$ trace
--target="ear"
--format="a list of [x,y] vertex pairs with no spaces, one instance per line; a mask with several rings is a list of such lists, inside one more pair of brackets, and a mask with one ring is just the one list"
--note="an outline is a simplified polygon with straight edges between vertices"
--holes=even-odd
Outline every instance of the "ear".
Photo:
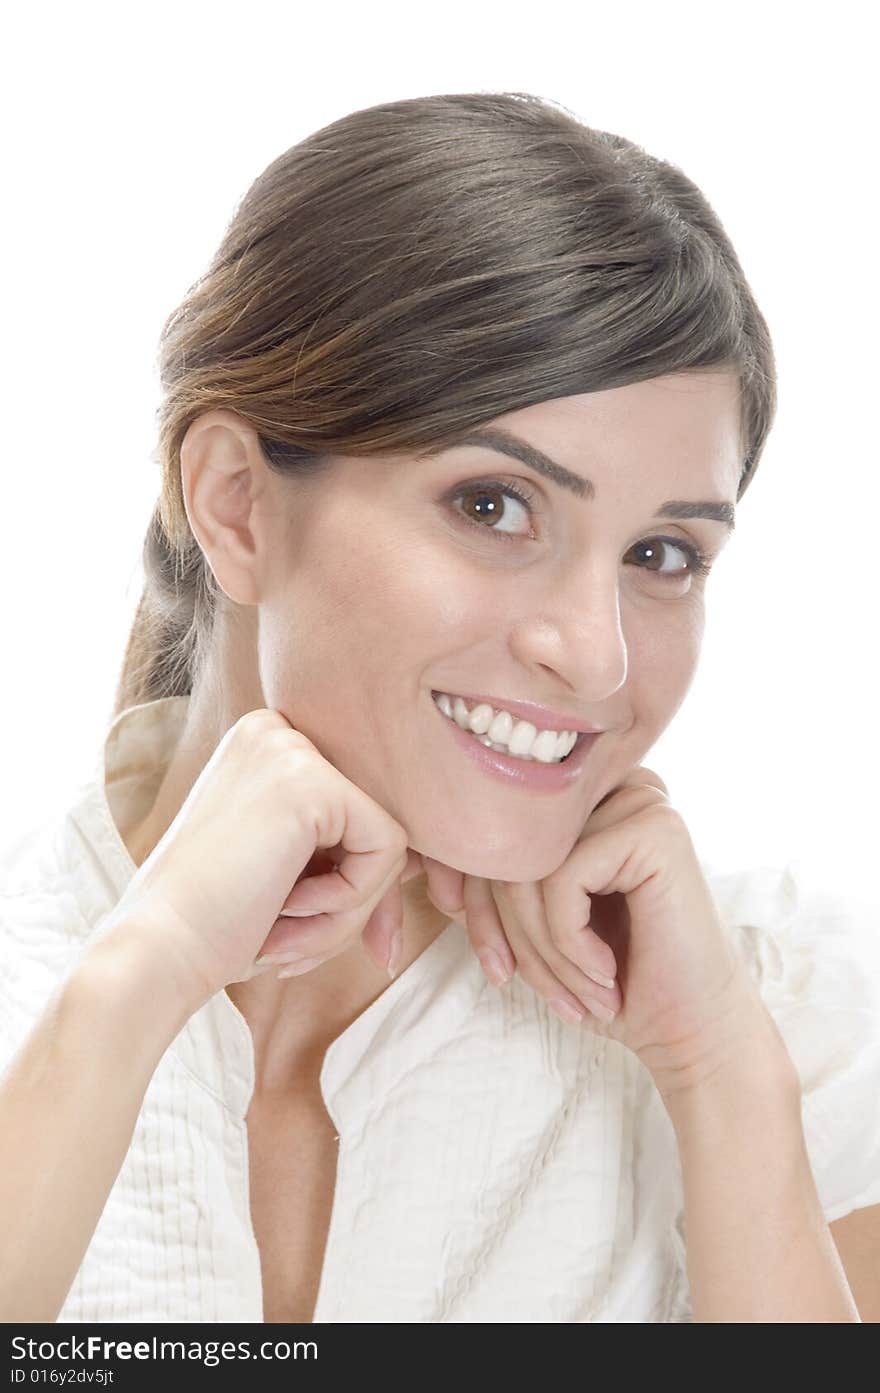
[[271,545],[257,504],[270,486],[269,472],[255,430],[235,412],[220,408],[204,412],[190,424],[180,448],[181,480],[184,503],[190,527],[222,592],[237,604],[256,605],[259,594],[259,563],[261,543]]

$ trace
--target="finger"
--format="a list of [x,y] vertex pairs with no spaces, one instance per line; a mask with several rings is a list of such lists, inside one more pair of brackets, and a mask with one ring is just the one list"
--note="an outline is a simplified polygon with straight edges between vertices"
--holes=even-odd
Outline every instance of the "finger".
[[621,1008],[622,998],[619,986],[608,989],[586,973],[557,948],[550,934],[543,894],[543,883],[517,884],[506,882],[492,882],[492,889],[497,901],[501,918],[520,973],[530,986],[549,1001],[561,998],[577,1009],[586,1008],[594,1012],[609,1008],[616,1013]]
[[586,821],[579,840],[583,840],[588,836],[627,819],[645,807],[662,803],[667,805],[669,800],[656,783],[631,781],[620,785],[605,796],[596,806]]
[[428,856],[423,856],[422,861],[427,877],[427,890],[429,899],[439,911],[452,917],[464,911],[464,874]]
[[240,977],[231,980],[237,982],[244,983],[280,965],[272,962],[263,962],[262,958],[257,958],[248,970]]
[[467,933],[475,953],[489,981],[494,985],[501,985],[512,977],[516,970],[516,962],[506,936],[491,889],[491,882],[483,878],[464,875],[464,895]]
[[424,873],[424,869],[421,855],[411,848],[407,849],[407,860],[404,870],[399,879],[399,883],[402,885],[419,875]]
[[613,949],[589,924],[592,905],[591,897],[578,878],[578,861],[583,859],[575,849],[562,869],[546,878],[541,884],[544,907],[543,923],[546,927],[547,938],[559,955],[575,963],[582,972],[599,985],[607,989],[614,989],[617,973],[617,963]]
[[386,846],[357,853],[347,853],[333,870],[298,881],[282,905],[278,915],[294,918],[302,918],[323,914],[346,914],[354,911],[376,895],[381,886],[388,886],[392,878],[398,879],[406,866],[406,855],[398,855],[389,866],[389,850]]
[[620,782],[619,787],[648,785],[656,788],[665,794],[669,795],[669,789],[658,773],[643,765],[638,765],[629,770]]
[[393,879],[390,887],[377,903],[368,920],[361,935],[362,944],[372,959],[381,970],[385,971],[391,955],[391,947],[396,934],[402,932],[403,918],[403,910],[401,886],[402,878]]
[[[294,954],[310,957],[325,953],[331,957],[364,933],[379,910],[364,945],[373,957],[381,956],[385,946],[383,939],[388,937],[402,920],[402,906],[399,893],[399,878],[405,865],[405,858],[402,854],[380,885],[352,908],[337,911],[329,910],[304,914],[298,910],[294,916],[282,912],[260,954]],[[313,878],[327,882],[340,871]],[[320,898],[328,898],[333,888],[321,892]],[[295,890],[308,883],[300,881]],[[380,963],[384,970],[384,958]],[[349,893],[352,888],[346,884]]]
[[[403,829],[357,787],[341,778],[340,789],[342,835],[338,842],[332,843],[336,865],[327,873],[301,879],[296,883],[279,911],[296,916],[310,916],[318,914],[347,915],[360,909],[368,902],[375,902],[404,871],[409,861],[409,850]],[[334,808],[332,819],[328,814],[321,820],[323,825],[330,823],[339,828],[339,816]],[[324,850],[319,837],[318,850]]]
[[654,771],[643,765],[638,765],[627,771],[613,788],[607,792],[595,807],[599,808],[622,789],[633,787],[650,787],[655,788],[666,796],[669,797],[669,790],[663,779]]
[[638,778],[638,783],[647,784],[655,787],[667,796],[669,796],[669,789],[665,782],[656,772],[651,770],[644,766],[639,766],[633,772]]
[[[582,975],[576,981],[577,969],[563,960],[560,965],[551,970],[543,953],[538,951],[528,936],[514,927],[507,930],[517,961],[519,974],[536,993],[544,998],[555,1011],[566,1019],[565,1009],[583,1019],[585,1010],[594,1024],[604,1026],[611,1022],[606,1017],[609,1011],[615,1013],[620,1009],[620,997],[618,992],[611,993]],[[556,1010],[561,1002],[563,1006],[563,1013]]]

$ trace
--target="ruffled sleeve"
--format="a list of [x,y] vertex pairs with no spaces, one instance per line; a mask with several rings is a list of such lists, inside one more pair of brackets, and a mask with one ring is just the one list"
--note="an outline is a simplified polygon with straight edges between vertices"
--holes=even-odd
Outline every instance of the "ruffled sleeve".
[[75,891],[77,887],[61,857],[56,821],[36,821],[0,847],[0,1075],[4,1072],[47,1007],[51,994],[76,964],[90,929]]
[[716,903],[746,965],[780,1031],[800,1077],[805,1140],[823,1212],[829,1223],[856,1209],[880,1203],[880,908],[850,895],[806,886],[791,865],[720,873],[704,868]]

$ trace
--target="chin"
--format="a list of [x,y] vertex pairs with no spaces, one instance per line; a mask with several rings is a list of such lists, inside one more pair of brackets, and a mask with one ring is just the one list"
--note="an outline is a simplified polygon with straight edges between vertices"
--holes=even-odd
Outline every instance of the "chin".
[[446,859],[427,849],[423,854],[455,870],[471,877],[517,884],[526,884],[541,881],[560,868],[572,848],[566,848],[561,855],[557,846],[552,855],[538,856],[533,851],[521,854],[507,849],[489,853],[476,851],[472,848],[466,853]]

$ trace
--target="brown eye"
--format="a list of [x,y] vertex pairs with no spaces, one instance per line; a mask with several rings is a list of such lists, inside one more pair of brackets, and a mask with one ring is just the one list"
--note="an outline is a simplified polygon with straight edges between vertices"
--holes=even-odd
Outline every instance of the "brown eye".
[[[491,481],[484,483],[470,484],[460,489],[453,495],[452,502],[465,501],[463,509],[455,509],[467,522],[508,540],[529,539],[533,536],[530,530],[526,533],[507,530],[505,525],[511,517],[515,526],[517,508],[531,517],[535,511],[534,500],[524,491],[508,483]],[[510,507],[511,501],[516,507]]]
[[[706,558],[696,547],[680,538],[657,537],[646,539],[635,546],[632,551],[642,552],[649,564],[640,568],[652,571],[666,579],[674,580],[694,576],[704,576],[708,574],[710,566]],[[681,566],[664,570],[662,566],[669,548],[683,553],[689,565],[684,570]]]

